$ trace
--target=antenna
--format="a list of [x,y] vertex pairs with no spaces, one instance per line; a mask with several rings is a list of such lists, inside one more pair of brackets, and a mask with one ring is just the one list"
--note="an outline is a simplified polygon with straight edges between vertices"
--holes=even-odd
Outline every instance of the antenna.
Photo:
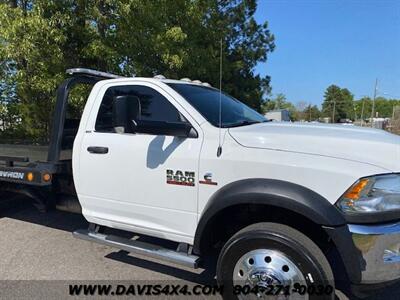
[[220,69],[219,88],[219,143],[217,151],[217,157],[220,157],[222,153],[221,137],[222,119],[222,51],[223,44],[222,43],[222,38],[220,41]]

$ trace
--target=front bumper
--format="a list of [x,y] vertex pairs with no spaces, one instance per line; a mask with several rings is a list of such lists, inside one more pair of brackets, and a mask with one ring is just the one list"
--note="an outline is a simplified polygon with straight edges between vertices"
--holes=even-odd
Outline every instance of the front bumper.
[[377,284],[396,280],[400,278],[400,222],[396,223],[377,225],[359,225],[349,224],[348,228],[350,232],[355,246],[360,253],[358,256],[361,269],[361,284]]

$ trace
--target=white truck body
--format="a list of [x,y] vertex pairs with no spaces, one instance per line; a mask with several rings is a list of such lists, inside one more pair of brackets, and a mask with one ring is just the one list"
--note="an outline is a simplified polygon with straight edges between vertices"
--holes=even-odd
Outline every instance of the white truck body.
[[[216,154],[219,143],[219,129],[211,124],[180,95],[165,83],[176,81],[144,78],[101,80],[94,87],[85,108],[73,151],[73,167],[75,184],[83,214],[89,222],[110,227],[146,234],[179,242],[193,244],[197,224],[209,200],[221,187],[241,179],[262,178],[282,180],[303,186],[325,197],[333,205],[346,190],[361,177],[400,171],[400,138],[383,131],[361,128],[314,124],[265,123],[221,130],[223,153],[219,158]],[[138,85],[150,87],[164,96],[188,120],[198,133],[198,138],[190,139],[144,134],[97,133],[95,129],[97,113],[106,90],[112,86]],[[166,170],[178,170],[195,173],[195,186],[185,186],[166,184]],[[89,154],[86,150],[89,146],[107,145],[109,152],[106,156]],[[199,183],[206,174],[211,174],[214,185]],[[182,84],[195,84],[191,83],[178,82]]]
[[[25,149],[17,145],[0,154],[0,190],[21,193],[32,198],[36,207],[43,212],[53,208],[83,214],[89,223],[89,229],[78,229],[72,233],[75,237],[192,268],[215,266],[215,275],[227,299],[236,299],[236,287],[257,289],[278,285],[297,294],[295,299],[315,299],[311,287],[324,286],[324,299],[333,300],[335,287],[345,283],[357,295],[363,295],[400,281],[400,137],[381,130],[349,126],[336,126],[312,123],[285,123],[271,122],[239,101],[198,81],[165,79],[161,75],[154,78],[126,78],[89,69],[67,69],[69,76],[58,88],[50,141],[46,159],[32,161],[32,156],[13,156]],[[70,91],[78,84],[89,84],[93,87],[80,119],[69,119],[67,113]],[[140,237],[132,239],[110,233],[106,227],[133,232]],[[308,290],[304,295],[296,286]]]

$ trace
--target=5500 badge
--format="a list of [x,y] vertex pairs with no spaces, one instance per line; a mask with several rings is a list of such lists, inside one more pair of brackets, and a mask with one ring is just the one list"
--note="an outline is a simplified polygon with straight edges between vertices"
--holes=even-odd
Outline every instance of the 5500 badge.
[[181,185],[188,186],[195,186],[195,172],[190,171],[186,171],[176,170],[176,171],[168,169],[167,171],[166,169],[166,174],[167,184]]

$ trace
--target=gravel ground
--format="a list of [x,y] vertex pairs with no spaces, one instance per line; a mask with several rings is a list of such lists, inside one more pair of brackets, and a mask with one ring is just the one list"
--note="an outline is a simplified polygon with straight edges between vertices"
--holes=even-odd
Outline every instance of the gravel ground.
[[[202,269],[193,270],[140,257],[135,257],[123,251],[73,238],[71,233],[76,229],[87,227],[87,223],[82,216],[78,215],[55,211],[44,214],[37,212],[26,199],[10,202],[5,201],[3,195],[0,208],[0,299],[8,298],[29,299],[71,299],[68,293],[68,285],[72,283],[86,283],[100,280],[104,284],[143,284],[156,283],[187,284],[191,285],[202,284],[212,281],[212,277],[208,271]],[[369,299],[400,299],[399,288]],[[200,296],[195,299],[221,299],[218,297],[212,297]],[[348,299],[338,291],[339,299]],[[96,299],[96,297],[91,297],[87,299]],[[179,299],[187,299],[186,296]]]

